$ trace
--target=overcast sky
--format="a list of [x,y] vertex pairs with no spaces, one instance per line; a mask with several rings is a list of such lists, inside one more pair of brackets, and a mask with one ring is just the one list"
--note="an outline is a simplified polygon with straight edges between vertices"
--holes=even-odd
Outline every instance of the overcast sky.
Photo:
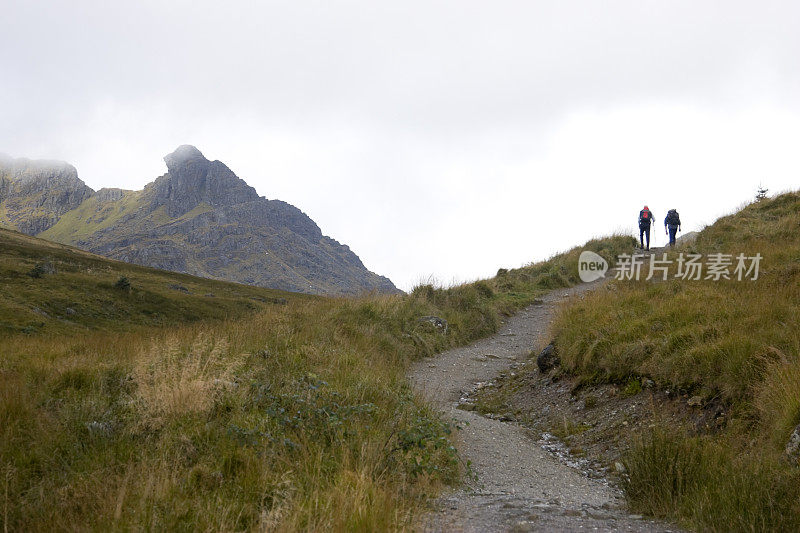
[[800,188],[800,3],[793,1],[431,1],[132,1],[3,1],[0,23],[0,151],[18,157],[62,159],[72,163],[88,186],[138,189],[166,171],[162,157],[181,144],[195,144],[209,159],[220,159],[265,197],[291,202],[312,217],[326,234],[350,246],[368,267],[405,289],[431,277],[443,284],[493,275],[497,268],[523,265],[613,231],[633,232],[638,212],[646,202],[661,220],[669,207],[680,210],[685,230],[698,229],[753,197],[760,183],[774,191]]

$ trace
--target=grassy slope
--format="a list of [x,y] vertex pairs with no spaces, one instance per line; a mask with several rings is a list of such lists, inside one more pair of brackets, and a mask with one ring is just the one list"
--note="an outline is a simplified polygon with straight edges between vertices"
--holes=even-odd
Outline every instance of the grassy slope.
[[101,201],[100,197],[96,194],[87,199],[76,208],[64,214],[55,225],[37,236],[45,239],[66,244],[72,244],[90,237],[93,233],[112,226],[125,216],[133,214],[139,208],[142,197],[142,191],[122,191],[122,196],[117,200]]
[[690,437],[681,432],[661,431],[645,437],[628,459],[630,475],[629,496],[636,509],[683,521],[686,525],[704,530],[800,529],[800,471],[782,462],[781,453],[792,429],[800,420],[800,212],[800,194],[792,193],[751,205],[703,230],[684,252],[762,254],[762,272],[758,281],[714,281],[620,282],[564,309],[553,326],[564,365],[588,379],[624,382],[631,376],[648,376],[665,386],[725,404],[729,420],[727,429],[713,437]]
[[[122,197],[113,200],[109,199],[101,200],[101,195],[95,194],[76,208],[64,214],[55,225],[36,236],[49,240],[65,244],[75,244],[81,241],[89,240],[94,233],[111,227],[119,223],[124,218],[135,214],[148,205],[145,190],[133,191],[125,190],[120,192]],[[138,224],[155,226],[187,220],[211,210],[211,206],[205,203],[201,203],[192,210],[173,220],[168,217],[163,207],[156,210],[144,217],[136,219]]]
[[[164,206],[146,214],[141,211],[149,207],[145,190],[133,191],[124,190],[120,198],[103,200],[97,194],[89,198],[76,208],[64,214],[54,226],[36,236],[54,242],[75,246],[92,240],[94,233],[117,226],[130,217],[136,215],[130,222],[125,222],[125,236],[136,236],[140,241],[143,237],[138,234],[139,230],[146,233],[154,228],[171,224],[178,224],[214,209],[204,202],[179,217],[173,219],[168,216]],[[190,247],[194,245],[187,244],[184,235],[160,235],[157,241],[170,241],[181,247]],[[195,260],[191,254],[187,258],[187,270],[200,273],[206,272],[203,262]],[[237,272],[231,267],[229,276],[232,280]],[[123,235],[118,233],[118,237],[122,239]]]
[[[7,218],[6,208],[4,202],[0,202],[0,228],[10,229],[11,225]],[[8,181],[6,177],[0,171],[0,192],[8,185]]]
[[[0,339],[20,332],[51,335],[86,329],[90,330],[127,329],[183,323],[195,320],[241,317],[274,304],[275,299],[295,300],[306,296],[231,283],[215,281],[118,262],[65,246],[59,245],[11,231],[0,229]],[[55,269],[53,274],[44,273],[36,279],[30,275],[37,265]],[[121,290],[114,285],[123,275],[130,280],[132,290]]]
[[[448,289],[421,286],[408,295],[358,299],[293,298],[285,306],[270,306],[246,318],[124,332],[128,325],[109,321],[102,330],[57,336],[19,334],[3,339],[3,358],[0,362],[0,472],[4,501],[2,521],[11,530],[96,529],[226,530],[257,529],[306,530],[382,530],[407,526],[413,511],[441,484],[457,480],[459,464],[447,437],[449,429],[412,396],[405,381],[405,365],[412,359],[495,332],[501,315],[533,301],[544,289],[571,284],[577,279],[575,250],[542,263],[501,273],[495,278]],[[609,257],[632,248],[632,239],[616,238],[587,245]],[[447,335],[418,318],[435,314],[450,322]]]

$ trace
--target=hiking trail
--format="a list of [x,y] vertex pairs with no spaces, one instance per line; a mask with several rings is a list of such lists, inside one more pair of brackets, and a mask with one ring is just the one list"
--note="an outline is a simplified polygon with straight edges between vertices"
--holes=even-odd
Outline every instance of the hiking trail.
[[600,280],[549,292],[537,303],[526,308],[506,321],[496,335],[420,360],[410,369],[409,378],[414,389],[443,413],[443,418],[462,428],[457,434],[456,445],[464,462],[469,462],[477,480],[467,480],[463,487],[445,493],[434,504],[435,509],[420,518],[417,528],[423,531],[471,532],[498,531],[571,531],[580,529],[606,531],[669,531],[667,526],[627,513],[622,493],[603,480],[591,479],[561,462],[538,444],[541,436],[513,423],[485,417],[476,412],[457,408],[460,399],[479,386],[527,359],[532,349],[544,347],[550,339],[546,337],[556,306],[566,298],[577,297],[605,282]]

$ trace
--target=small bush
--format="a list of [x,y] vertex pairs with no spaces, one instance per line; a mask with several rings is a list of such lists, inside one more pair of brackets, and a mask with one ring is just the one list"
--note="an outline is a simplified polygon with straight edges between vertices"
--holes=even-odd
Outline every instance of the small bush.
[[475,288],[478,292],[483,298],[490,298],[494,296],[494,291],[490,285],[485,281],[479,281],[474,284]]
[[633,396],[641,392],[642,388],[642,385],[640,380],[636,378],[631,378],[624,387],[621,392],[621,397],[628,397]]
[[432,284],[423,284],[415,287],[412,291],[412,296],[423,299],[429,301],[433,301],[436,290]]
[[415,476],[426,474],[430,475],[441,472],[448,481],[456,481],[458,469],[458,456],[448,437],[452,430],[450,425],[435,418],[419,413],[408,428],[400,431],[397,437],[397,444],[394,451],[403,457],[404,468],[410,475]]
[[125,290],[127,290],[126,291],[131,289],[131,284],[129,280],[126,276],[122,276],[115,282],[114,286],[116,289]]
[[52,263],[48,262],[40,262],[35,265],[27,274],[31,277],[35,279],[41,278],[46,275],[51,275],[56,273],[56,270]]

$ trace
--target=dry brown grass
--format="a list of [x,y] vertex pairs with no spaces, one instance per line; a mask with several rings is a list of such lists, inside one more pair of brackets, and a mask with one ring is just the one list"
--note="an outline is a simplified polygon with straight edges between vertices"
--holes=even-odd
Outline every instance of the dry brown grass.
[[182,348],[179,339],[173,336],[152,343],[137,359],[133,374],[137,398],[149,419],[180,416],[185,414],[208,412],[216,401],[218,393],[226,388],[237,387],[233,379],[244,362],[246,355],[231,353],[226,338],[212,339],[208,334],[200,333],[187,349]]

